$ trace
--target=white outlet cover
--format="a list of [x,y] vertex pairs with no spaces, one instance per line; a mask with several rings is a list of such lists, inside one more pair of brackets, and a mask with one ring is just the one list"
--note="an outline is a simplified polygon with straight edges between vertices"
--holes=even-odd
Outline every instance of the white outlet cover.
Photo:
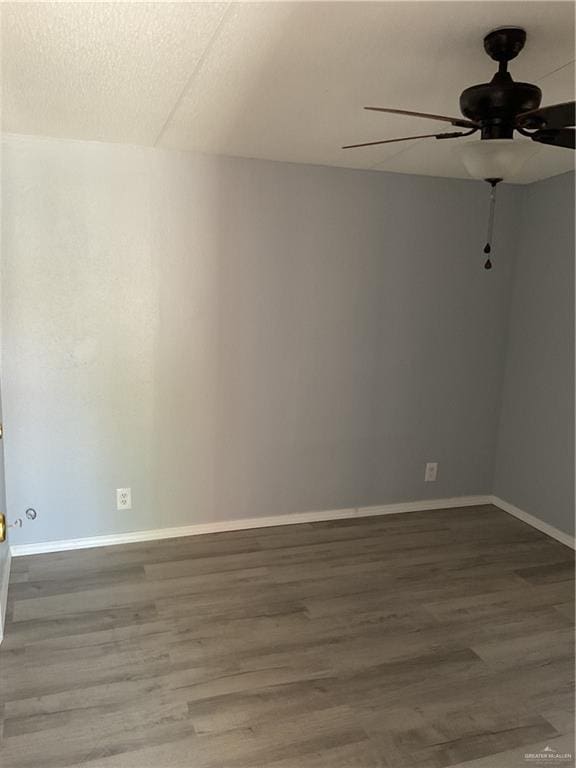
[[426,464],[425,473],[425,478],[424,478],[426,482],[435,482],[437,478],[438,468],[438,462],[430,462]]
[[117,510],[128,510],[132,509],[131,488],[120,488],[116,490]]

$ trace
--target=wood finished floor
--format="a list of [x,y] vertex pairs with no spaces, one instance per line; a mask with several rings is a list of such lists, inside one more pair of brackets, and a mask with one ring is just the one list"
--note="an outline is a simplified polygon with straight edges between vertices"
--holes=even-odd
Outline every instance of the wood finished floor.
[[493,507],[477,507],[244,531],[14,559],[10,584],[8,621],[0,655],[3,736],[0,755],[2,768],[313,768],[436,768],[465,765],[469,768],[527,767],[523,754],[547,746],[572,751],[574,645],[573,640],[573,551]]

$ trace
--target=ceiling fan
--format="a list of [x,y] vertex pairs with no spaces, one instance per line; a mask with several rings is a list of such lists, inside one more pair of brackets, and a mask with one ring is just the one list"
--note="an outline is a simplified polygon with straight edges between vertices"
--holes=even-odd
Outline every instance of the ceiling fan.
[[342,148],[347,149],[425,138],[450,139],[468,135],[481,131],[481,140],[513,139],[514,130],[540,143],[575,149],[575,101],[539,108],[542,96],[540,88],[536,85],[514,81],[507,70],[508,62],[517,56],[523,48],[526,40],[526,32],[520,28],[499,28],[489,33],[484,39],[484,49],[488,55],[499,63],[499,67],[491,81],[466,88],[460,96],[460,109],[464,118],[396,109],[367,106],[366,110],[418,117],[446,122],[456,127],[469,129],[465,131],[429,134],[347,145]]
[[[480,131],[480,141],[466,142],[462,147],[462,161],[472,177],[486,180],[492,186],[488,241],[484,253],[490,253],[491,230],[493,225],[496,184],[517,172],[534,149],[529,140],[512,141],[515,131],[537,143],[576,150],[575,101],[540,108],[542,94],[539,87],[529,83],[515,82],[508,71],[508,63],[522,51],[526,40],[526,30],[514,27],[501,27],[487,34],[484,39],[484,48],[487,54],[498,63],[498,70],[489,83],[483,83],[466,88],[460,96],[460,111],[464,117],[454,117],[397,109],[367,106],[366,110],[417,117],[445,122],[465,130],[427,134],[346,145],[343,150],[426,138],[453,139],[471,135]],[[488,270],[491,266],[489,258],[485,265]]]

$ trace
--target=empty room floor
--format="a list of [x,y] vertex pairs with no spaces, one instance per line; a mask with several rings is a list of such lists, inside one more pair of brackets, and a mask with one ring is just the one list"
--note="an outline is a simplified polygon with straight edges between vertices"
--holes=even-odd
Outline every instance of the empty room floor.
[[0,648],[3,736],[0,758],[3,768],[86,766],[93,768],[405,768],[453,766],[511,768],[527,764],[523,754],[547,747],[572,751],[573,695],[573,551],[494,507],[486,506],[259,529],[13,559],[5,640]]

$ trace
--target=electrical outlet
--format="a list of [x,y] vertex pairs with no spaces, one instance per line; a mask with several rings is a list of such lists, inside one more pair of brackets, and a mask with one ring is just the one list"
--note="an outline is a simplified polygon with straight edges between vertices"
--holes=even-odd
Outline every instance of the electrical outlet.
[[132,510],[131,488],[122,488],[116,489],[117,507],[117,511],[124,510]]
[[426,464],[424,481],[429,482],[435,482],[437,478],[438,468],[438,463],[434,462],[430,462]]

